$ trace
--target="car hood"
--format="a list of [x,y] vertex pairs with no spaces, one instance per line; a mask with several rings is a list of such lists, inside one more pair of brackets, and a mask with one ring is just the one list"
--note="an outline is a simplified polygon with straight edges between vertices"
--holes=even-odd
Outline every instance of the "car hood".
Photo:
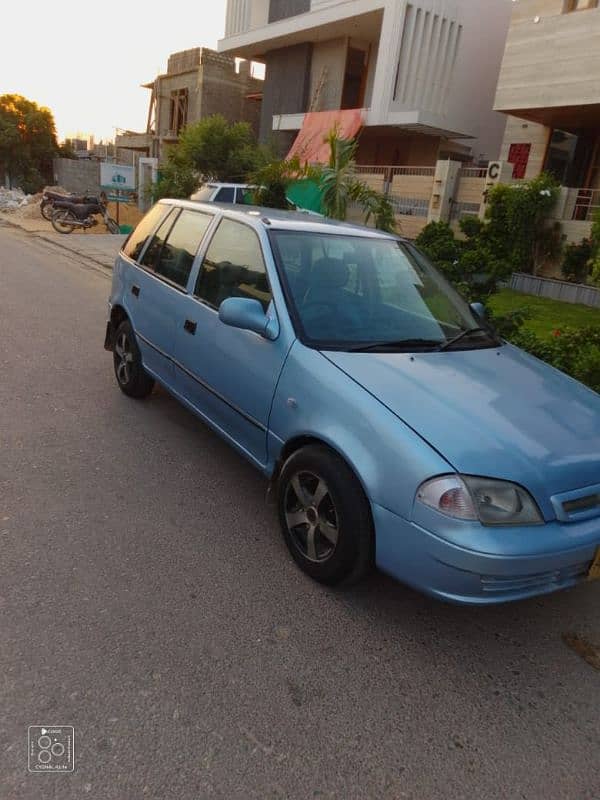
[[600,483],[600,395],[510,344],[498,348],[419,353],[356,353],[323,351],[323,355],[387,407],[432,446],[459,472],[513,480],[530,488],[550,517],[552,513],[548,499],[551,495]]

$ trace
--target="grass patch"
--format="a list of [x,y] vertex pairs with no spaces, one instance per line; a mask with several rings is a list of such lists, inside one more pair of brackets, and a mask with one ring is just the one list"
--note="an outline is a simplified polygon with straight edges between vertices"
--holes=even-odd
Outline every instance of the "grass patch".
[[495,314],[503,315],[515,310],[527,307],[531,317],[524,322],[524,329],[528,330],[542,338],[550,338],[553,330],[567,328],[580,328],[588,326],[600,326],[600,310],[577,304],[572,304],[564,302],[525,294],[508,289],[504,289],[488,299],[488,305]]

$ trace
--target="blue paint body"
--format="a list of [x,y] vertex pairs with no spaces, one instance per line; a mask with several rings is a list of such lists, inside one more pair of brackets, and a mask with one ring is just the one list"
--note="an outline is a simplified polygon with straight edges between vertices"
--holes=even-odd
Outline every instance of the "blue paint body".
[[[276,470],[283,448],[305,437],[324,442],[344,458],[357,475],[371,506],[376,536],[376,562],[381,569],[415,588],[454,602],[486,604],[546,593],[584,580],[600,543],[600,504],[568,516],[561,503],[600,491],[600,395],[510,345],[439,352],[347,352],[309,347],[299,338],[276,264],[269,235],[274,229],[305,230],[380,238],[386,234],[289,215],[212,205],[201,209],[214,217],[198,250],[186,289],[177,290],[120,253],[115,266],[110,302],[111,314],[121,308],[132,321],[146,370],[268,476]],[[250,225],[259,237],[273,298],[267,313],[270,337],[222,323],[217,311],[192,295],[209,241],[223,215]],[[515,527],[493,527],[449,517],[415,500],[418,487],[429,478],[459,473],[508,480],[529,490],[542,513],[544,524]],[[183,329],[184,320],[194,318],[198,334],[189,337]],[[187,208],[199,208],[193,203],[165,201]],[[133,284],[142,289],[138,297],[130,293]]]

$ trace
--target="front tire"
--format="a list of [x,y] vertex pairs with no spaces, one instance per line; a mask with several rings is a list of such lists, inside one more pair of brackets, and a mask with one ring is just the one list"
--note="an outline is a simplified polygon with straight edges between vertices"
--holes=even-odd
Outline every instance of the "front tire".
[[150,395],[154,386],[154,381],[143,368],[141,356],[131,324],[128,320],[124,320],[118,327],[115,335],[113,349],[113,359],[115,376],[120,389],[128,396],[140,399]]
[[42,217],[48,221],[52,221],[53,209],[53,205],[52,201],[44,201],[43,199],[40,205],[40,210]]
[[110,234],[120,234],[120,227],[114,219],[109,217],[106,221],[106,226]]
[[293,453],[284,464],[278,482],[278,513],[283,536],[292,556],[301,569],[315,580],[328,585],[357,582],[371,569],[374,559],[374,535],[369,503],[355,474],[341,458],[326,447],[319,445],[308,445]]
[[53,227],[58,233],[65,234],[72,233],[75,227],[76,227],[77,219],[74,213],[68,210],[59,209],[52,214],[51,221]]

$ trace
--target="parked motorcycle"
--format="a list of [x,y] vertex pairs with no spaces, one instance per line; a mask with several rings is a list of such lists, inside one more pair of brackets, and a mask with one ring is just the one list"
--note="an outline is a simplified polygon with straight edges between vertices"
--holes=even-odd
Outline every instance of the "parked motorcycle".
[[101,216],[109,233],[116,234],[120,232],[118,223],[109,216],[106,201],[102,199],[97,202],[89,203],[77,203],[60,200],[54,200],[54,210],[51,220],[52,225],[57,232],[65,234],[72,233],[75,228],[89,228],[98,224],[97,215]]
[[41,214],[46,220],[51,221],[54,210],[54,205],[56,201],[70,202],[80,204],[85,204],[100,203],[100,197],[70,193],[62,193],[46,190],[43,194],[40,204],[40,210]]

